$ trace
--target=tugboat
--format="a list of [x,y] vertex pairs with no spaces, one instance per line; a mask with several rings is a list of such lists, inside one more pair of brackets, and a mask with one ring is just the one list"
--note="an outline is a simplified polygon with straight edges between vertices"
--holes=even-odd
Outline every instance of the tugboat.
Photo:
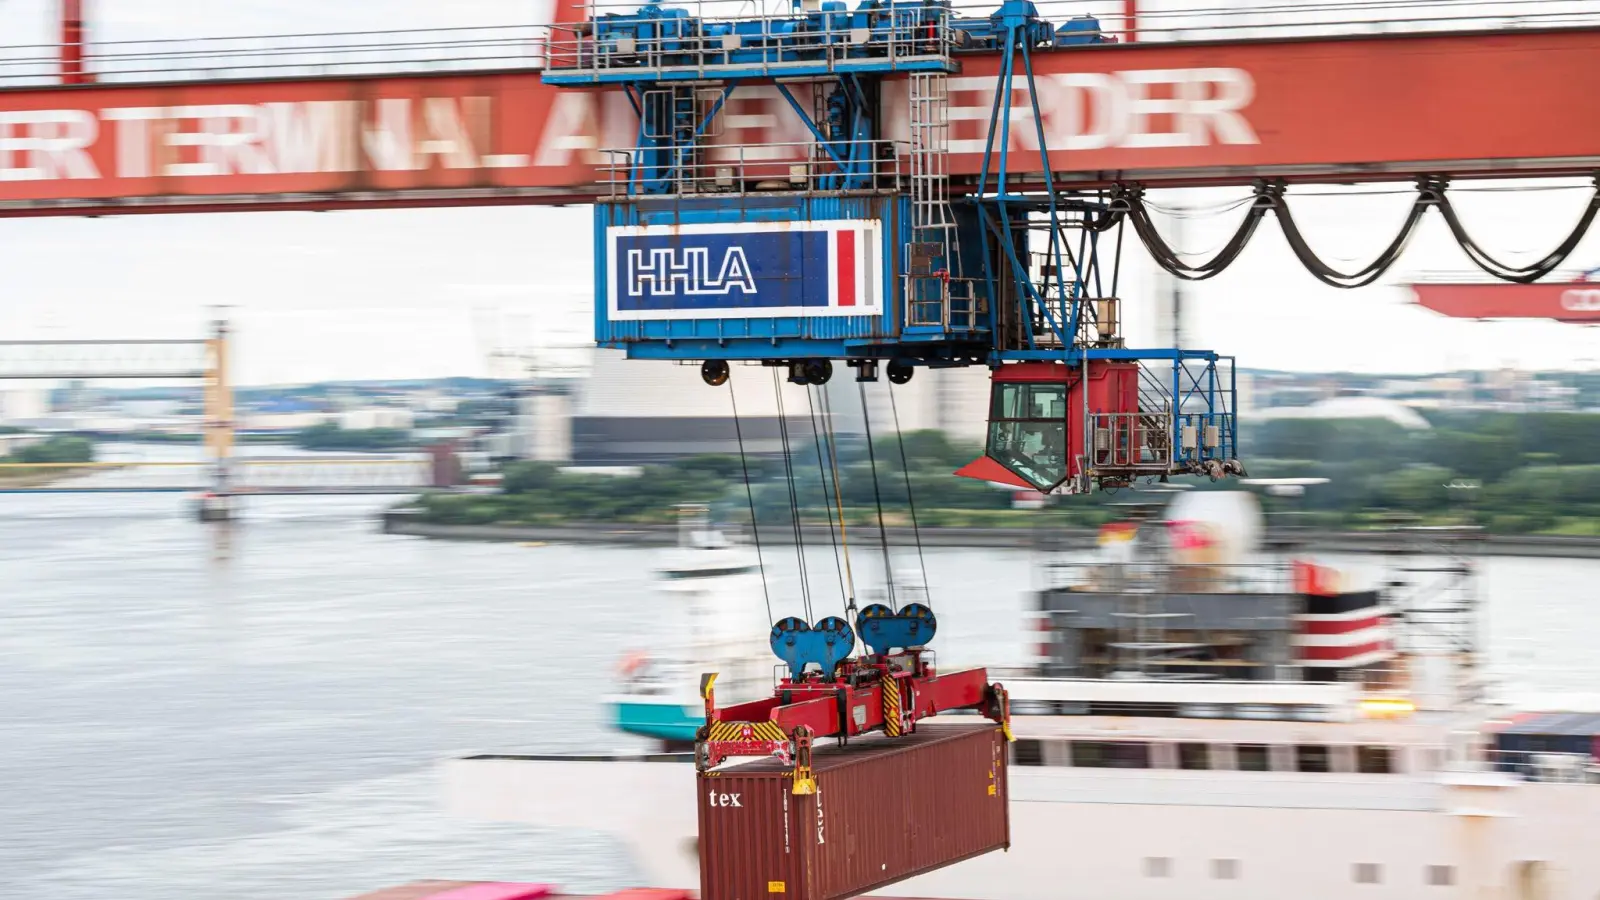
[[719,671],[718,694],[735,703],[770,695],[776,662],[765,640],[771,625],[759,600],[763,589],[759,558],[750,548],[734,543],[710,523],[708,509],[700,504],[679,506],[678,546],[666,552],[656,570],[657,592],[664,602],[657,606],[660,639],[653,650],[626,653],[619,666],[619,690],[605,700],[615,726],[626,733],[654,739],[668,750],[691,749],[696,731],[704,722],[704,703],[696,689],[701,672]]

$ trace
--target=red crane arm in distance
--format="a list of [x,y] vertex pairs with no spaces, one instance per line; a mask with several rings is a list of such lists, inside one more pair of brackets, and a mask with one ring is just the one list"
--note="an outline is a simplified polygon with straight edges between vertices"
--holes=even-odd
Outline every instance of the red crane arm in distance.
[[1545,319],[1578,324],[1600,324],[1600,282],[1577,281],[1527,284],[1485,283],[1418,283],[1410,286],[1418,304],[1436,313],[1455,318],[1478,319]]
[[[537,69],[500,72],[156,84],[89,84],[0,90],[0,216],[584,202],[608,192],[601,148],[632,146],[637,124],[626,98],[618,91],[559,89],[542,84]],[[1150,186],[1247,183],[1265,177],[1296,181],[1385,180],[1423,173],[1451,176],[1588,173],[1600,168],[1600,118],[1584,114],[1600,76],[1600,28],[1196,43],[1142,43],[1066,48],[1035,54],[1047,142],[1059,184],[1090,186],[1129,181]],[[962,72],[951,77],[950,172],[958,180],[978,174],[999,62],[991,56],[962,56]],[[794,142],[797,156],[811,138],[783,101],[756,87],[739,88],[728,100],[729,124],[713,142],[725,145]],[[1013,128],[1012,171],[1039,167],[1032,128]],[[906,131],[906,104],[889,98],[886,137]],[[905,91],[906,81],[892,81],[886,90]]]

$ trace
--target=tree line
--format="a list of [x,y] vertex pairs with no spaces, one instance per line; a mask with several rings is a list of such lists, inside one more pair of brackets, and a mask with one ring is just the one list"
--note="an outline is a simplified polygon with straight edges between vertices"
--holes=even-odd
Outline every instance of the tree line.
[[[1269,512],[1294,510],[1298,522],[1329,528],[1375,528],[1402,522],[1425,524],[1476,523],[1502,533],[1600,534],[1600,414],[1515,413],[1430,413],[1430,429],[1409,429],[1386,420],[1282,420],[1241,424],[1241,456],[1252,476],[1328,478],[1298,499],[1263,498]],[[803,522],[826,523],[836,495],[843,503],[847,523],[875,523],[880,504],[890,524],[909,524],[913,502],[918,523],[927,526],[1037,525],[1094,526],[1124,515],[1126,502],[1151,496],[1127,491],[1057,498],[1045,512],[1013,510],[1011,493],[951,473],[983,452],[981,447],[952,441],[937,431],[880,436],[869,451],[863,439],[840,436],[835,460],[798,440],[787,467],[782,459],[699,456],[644,468],[636,477],[567,472],[547,463],[516,463],[505,468],[500,492],[492,495],[431,495],[421,500],[425,516],[437,522],[466,524],[551,524],[574,521],[666,522],[679,502],[709,502],[723,521],[748,522],[751,497],[762,527],[791,525],[796,504]],[[1198,490],[1239,489],[1235,481],[1180,478]],[[746,466],[752,481],[748,498],[743,484]]]

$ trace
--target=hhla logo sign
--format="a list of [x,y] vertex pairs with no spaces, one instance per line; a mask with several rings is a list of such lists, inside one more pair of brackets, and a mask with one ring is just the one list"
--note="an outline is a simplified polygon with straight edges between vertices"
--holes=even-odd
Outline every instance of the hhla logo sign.
[[716,272],[712,273],[710,247],[689,247],[676,252],[673,248],[633,249],[627,252],[627,279],[629,294],[633,296],[728,296],[736,290],[753,296],[758,291],[744,249],[735,245],[725,249]]

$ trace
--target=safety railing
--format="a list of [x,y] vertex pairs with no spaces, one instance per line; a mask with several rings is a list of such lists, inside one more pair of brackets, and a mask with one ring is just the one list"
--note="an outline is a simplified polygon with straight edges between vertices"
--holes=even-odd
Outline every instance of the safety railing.
[[609,149],[601,151],[606,161],[598,169],[612,199],[633,195],[673,193],[733,194],[760,191],[817,191],[896,190],[904,178],[903,142],[879,141],[829,143],[831,155],[823,146],[809,141],[760,144],[710,144],[692,147]]
[[[1120,0],[1035,0],[1041,17],[1058,25],[1084,13],[1098,17],[1100,34],[1119,42],[1190,42],[1282,39],[1327,36],[1355,36],[1464,31],[1491,31],[1600,26],[1600,7],[1588,0],[1228,0],[1182,0],[1156,3],[1141,0],[1135,22],[1125,18],[1126,5]],[[965,0],[954,5],[957,18],[988,16],[995,4]]]
[[976,279],[950,277],[945,271],[933,272],[911,272],[902,277],[906,306],[905,325],[910,328],[935,327],[947,330],[972,331],[978,329],[983,305]]
[[1491,771],[1514,776],[1526,781],[1577,784],[1600,784],[1600,759],[1588,753],[1526,751],[1495,748],[1482,751],[1481,757],[1473,761],[1478,765],[1463,768]]
[[1170,563],[1159,561],[1115,563],[1074,560],[1049,562],[1044,568],[1045,586],[1050,589],[1108,592],[1139,590],[1156,593],[1239,593],[1284,594],[1293,592],[1294,582],[1292,566],[1271,562],[1224,565]]
[[683,73],[711,76],[726,70],[752,70],[777,74],[793,70],[862,71],[948,66],[955,44],[948,9],[904,6],[870,11],[818,11],[793,15],[712,17],[681,7],[643,12],[604,13],[585,23],[550,26],[546,77],[597,81],[640,80]]
[[117,460],[74,463],[0,463],[0,490],[83,492],[106,492],[197,491],[223,488],[231,494],[407,493],[420,492],[434,485],[435,472],[426,458],[352,458],[300,457],[285,459],[235,459],[228,463],[226,480],[220,479],[215,461]]
[[[545,66],[551,26],[521,23],[490,26],[252,35],[208,38],[92,41],[85,48],[85,69],[100,82],[192,81],[231,78],[279,78],[523,69]],[[1278,0],[1223,4],[1216,0],[1190,0],[1181,6],[1141,10],[1136,23],[1124,22],[1122,0],[1037,0],[1040,15],[1058,26],[1085,12],[1100,17],[1100,34],[1125,42],[1182,42],[1462,31],[1492,31],[1600,26],[1600,7],[1590,0],[1326,0],[1306,3]],[[55,42],[0,47],[0,86],[56,84],[60,80],[61,48]],[[593,36],[570,24],[559,27],[555,39],[574,67],[584,63],[581,49]],[[729,18],[748,11],[746,3],[680,4],[698,14]],[[947,15],[956,18],[986,19],[1000,5],[996,2],[962,2]],[[915,36],[897,37],[891,27],[884,36],[897,50],[916,49]],[[593,12],[635,10],[638,3],[591,6]],[[841,41],[843,48],[814,40],[813,46],[848,55],[848,48],[862,46]],[[844,39],[852,37],[846,29],[834,28],[821,34]],[[607,51],[605,62],[621,63],[620,57]],[[1078,52],[1082,48],[1071,45],[1056,52]],[[793,21],[801,17],[779,16],[772,21]],[[942,28],[945,42],[954,29]],[[592,60],[598,72],[602,57]]]
[[[94,42],[85,49],[85,67],[96,81],[110,83],[283,78],[519,69],[535,68],[544,65],[546,27],[533,24],[480,27],[266,35],[189,39]],[[0,85],[50,84],[59,81],[61,48],[55,44],[0,47]]]

